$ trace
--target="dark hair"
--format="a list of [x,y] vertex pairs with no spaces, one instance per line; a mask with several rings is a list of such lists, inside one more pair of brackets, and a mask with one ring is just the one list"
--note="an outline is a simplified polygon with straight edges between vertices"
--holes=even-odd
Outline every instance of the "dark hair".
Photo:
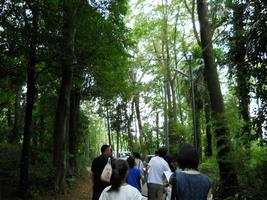
[[110,145],[104,144],[103,146],[102,144],[101,151],[102,155],[106,150],[106,149],[110,147]]
[[118,159],[113,162],[113,167],[112,165],[113,171],[112,169],[111,184],[111,188],[107,191],[109,192],[114,191],[118,191],[122,183],[126,176],[127,172],[129,168],[129,167],[126,161]]
[[138,152],[134,152],[132,153],[135,158],[141,159],[141,157],[139,153]]
[[157,155],[163,158],[164,157],[165,157],[168,151],[166,147],[161,147],[156,151],[156,155]]
[[181,148],[179,152],[178,156],[176,160],[178,163],[180,168],[184,170],[185,168],[196,169],[198,168],[199,160],[198,154],[196,150],[192,145],[188,144],[184,144]]
[[130,168],[133,168],[135,165],[135,159],[134,158],[130,156],[130,157],[127,158],[127,162]]

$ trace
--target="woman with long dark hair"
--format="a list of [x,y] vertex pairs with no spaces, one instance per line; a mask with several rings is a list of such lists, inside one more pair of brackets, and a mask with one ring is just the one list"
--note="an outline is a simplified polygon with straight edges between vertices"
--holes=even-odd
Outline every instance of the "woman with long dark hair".
[[129,167],[126,161],[124,160],[117,160],[113,162],[113,167],[111,179],[111,186],[106,187],[101,194],[99,200],[144,200],[144,199],[139,191],[131,185],[127,184],[126,180],[128,172]]

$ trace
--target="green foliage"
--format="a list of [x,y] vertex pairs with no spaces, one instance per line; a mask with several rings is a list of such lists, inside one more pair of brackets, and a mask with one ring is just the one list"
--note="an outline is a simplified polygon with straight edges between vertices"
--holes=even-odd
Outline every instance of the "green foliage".
[[157,138],[156,131],[154,127],[148,123],[144,123],[143,127],[144,141],[147,153],[150,154],[154,154],[154,153],[157,149],[157,144],[159,144],[159,146],[163,146],[162,141],[164,141],[164,136],[162,131],[160,129],[159,132],[159,140],[157,140]]
[[238,109],[237,104],[237,99],[236,97],[231,95],[232,94],[228,94],[225,99],[226,99],[225,109],[226,111],[226,118],[229,125],[229,127],[230,137],[233,138],[240,136],[241,129],[243,124],[239,117]]
[[218,164],[216,158],[217,157],[211,157],[213,158],[206,159],[201,162],[199,166],[199,171],[202,173],[206,174],[210,179],[212,183],[212,187],[213,193],[216,197],[218,191],[219,183],[219,174]]
[[31,187],[31,192],[32,190],[34,195],[38,195],[47,193],[47,191],[53,191],[53,179],[55,174],[55,170],[52,164],[52,160],[51,153],[46,151],[43,151],[39,149],[33,149],[31,153],[31,162],[29,170],[30,183]]
[[174,133],[169,135],[170,147],[170,153],[175,156],[178,155],[178,152],[183,143],[192,143],[192,136],[190,136],[190,133],[192,133],[191,128],[192,127],[185,126],[180,124],[170,123],[169,127],[170,131],[170,133]]
[[80,124],[81,124],[78,137],[78,154],[80,158],[79,162],[83,164],[87,164],[84,166],[88,166],[89,161],[92,161],[92,159],[100,154],[100,148],[102,144],[107,143],[106,136],[106,132],[105,127],[104,120],[96,114],[94,108],[95,104],[93,104],[88,101],[84,101],[81,107],[81,113]]
[[255,141],[251,143],[250,149],[242,147],[242,141],[239,141],[234,147],[235,151],[232,152],[230,158],[231,162],[234,163],[238,176],[239,180],[241,184],[240,192],[239,192],[242,199],[263,199],[266,195],[266,181],[267,173],[266,169],[267,159],[267,150],[266,146],[261,146],[259,141]]
[[[82,97],[77,139],[78,163],[79,167],[88,166],[91,160],[100,153],[99,149],[102,144],[107,142],[106,119],[105,105],[109,103],[110,115],[112,143],[116,143],[116,130],[121,132],[121,147],[127,149],[126,119],[125,112],[130,111],[128,105],[135,93],[140,94],[140,108],[143,122],[144,142],[147,152],[152,155],[158,146],[166,143],[162,125],[164,108],[163,82],[166,71],[165,61],[168,53],[171,78],[176,78],[176,89],[181,118],[178,125],[171,118],[168,124],[170,135],[170,152],[175,156],[183,143],[192,143],[193,137],[192,129],[191,102],[189,81],[180,75],[174,76],[176,68],[188,74],[188,61],[186,56],[190,50],[193,58],[194,77],[196,85],[195,89],[200,118],[200,125],[204,131],[205,125],[201,111],[206,93],[206,87],[203,83],[202,52],[193,35],[190,15],[182,0],[173,0],[157,4],[156,1],[138,0],[133,9],[129,9],[127,0],[104,1],[90,0],[90,4],[86,1],[69,1],[78,5],[78,11],[75,19],[76,25],[74,74],[73,87],[79,91]],[[233,37],[227,44],[225,35],[227,31],[230,37],[234,34],[232,27],[232,10],[235,6],[245,8],[240,18],[243,23],[246,52],[246,66],[248,70],[251,97],[259,100],[259,108],[256,113],[252,132],[255,140],[248,149],[242,143],[248,139],[240,134],[244,121],[240,120],[238,102],[232,87],[235,83],[234,76],[228,76],[231,84],[224,98],[229,135],[233,150],[228,159],[234,164],[241,184],[241,195],[248,199],[263,199],[267,179],[266,166],[266,146],[261,146],[257,139],[262,137],[262,125],[266,118],[266,40],[266,4],[263,0],[249,1],[235,1],[227,8],[229,1],[214,0],[208,2],[210,14],[209,19],[213,30],[215,47],[213,51],[217,64],[229,69],[232,74],[237,73],[230,62],[231,56],[226,57],[225,51],[231,48],[230,55],[234,55],[240,46],[233,45],[234,39],[243,39]],[[48,1],[38,1],[38,35],[36,51],[36,84],[37,92],[33,114],[33,126],[34,134],[31,142],[34,148],[30,165],[30,181],[35,194],[44,192],[53,185],[52,178],[54,174],[52,163],[54,119],[61,77],[61,63],[64,44],[62,42],[62,0],[50,0]],[[25,84],[29,53],[29,39],[31,35],[32,17],[30,7],[31,1],[15,0],[17,1],[4,1],[1,12],[0,31],[0,143],[8,143],[15,117],[14,105],[17,88],[22,88],[21,103],[21,115],[19,131],[23,133],[26,88]],[[215,195],[219,190],[219,171],[215,155],[209,159],[204,158],[199,170],[207,175],[212,179]],[[17,150],[7,150],[9,157],[2,159],[5,151],[0,148],[0,169],[3,165],[17,181],[20,155]],[[133,141],[135,150],[141,151],[139,139],[136,134]],[[126,13],[131,13],[127,21],[135,27],[131,30],[125,26],[125,17]],[[157,112],[161,118],[158,131],[154,121]],[[187,1],[190,9],[193,1]],[[225,23],[227,24],[224,31],[221,26]],[[160,133],[157,141],[156,131]],[[143,9],[138,14],[134,11]],[[15,169],[11,169],[13,163]],[[211,124],[215,121],[211,119]]]

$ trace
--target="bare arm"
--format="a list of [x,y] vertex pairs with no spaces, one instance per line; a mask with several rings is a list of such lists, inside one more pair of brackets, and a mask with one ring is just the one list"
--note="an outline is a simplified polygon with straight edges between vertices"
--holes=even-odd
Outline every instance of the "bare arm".
[[208,193],[207,200],[213,200],[212,190],[211,187]]

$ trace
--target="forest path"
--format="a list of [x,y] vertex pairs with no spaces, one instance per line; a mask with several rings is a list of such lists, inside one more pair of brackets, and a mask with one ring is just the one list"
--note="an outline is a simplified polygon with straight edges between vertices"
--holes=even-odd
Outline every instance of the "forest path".
[[40,197],[39,196],[38,200],[88,200],[92,199],[92,190],[93,192],[92,185],[92,177],[91,170],[88,166],[85,171],[83,176],[78,178],[75,185],[66,195],[58,197],[58,198],[52,196]]

